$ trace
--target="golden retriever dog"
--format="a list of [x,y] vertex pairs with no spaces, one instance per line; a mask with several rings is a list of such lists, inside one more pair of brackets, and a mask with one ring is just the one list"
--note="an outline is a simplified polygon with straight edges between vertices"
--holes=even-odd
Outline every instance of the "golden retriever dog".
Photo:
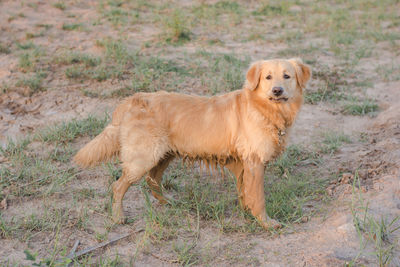
[[137,93],[125,99],[113,112],[112,121],[101,133],[79,151],[74,157],[74,161],[85,168],[119,155],[122,164],[123,172],[121,177],[112,184],[113,194],[112,216],[116,223],[124,223],[122,200],[128,188],[145,176],[154,196],[162,203],[166,202],[161,193],[162,174],[173,158],[178,157],[194,160],[200,160],[212,165],[217,164],[228,169],[236,176],[238,196],[242,208],[248,209],[264,228],[278,228],[281,224],[267,216],[265,207],[264,184],[264,173],[266,164],[278,156],[285,148],[288,130],[293,123],[302,103],[302,92],[311,76],[311,69],[299,59],[275,59],[254,62],[249,68],[243,89],[212,97],[205,97],[164,92],[146,93]]

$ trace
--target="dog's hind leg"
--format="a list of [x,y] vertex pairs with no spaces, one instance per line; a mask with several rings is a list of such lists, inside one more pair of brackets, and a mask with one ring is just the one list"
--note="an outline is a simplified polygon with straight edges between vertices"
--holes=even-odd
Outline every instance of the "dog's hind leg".
[[123,212],[122,200],[126,192],[132,183],[128,180],[128,175],[127,173],[124,169],[121,177],[116,181],[112,184],[113,195],[112,214],[112,218],[115,224],[116,223],[124,223],[125,219]]
[[132,137],[121,143],[121,158],[123,170],[123,174],[119,180],[113,183],[112,190],[113,188],[113,195],[112,216],[115,223],[124,223],[123,207],[122,203],[124,196],[130,185],[139,182],[144,175],[155,167],[168,150],[168,148],[165,141],[155,137],[138,135],[136,131],[136,135],[130,135]]
[[244,190],[243,183],[243,178],[244,170],[242,162],[238,161],[233,161],[229,163],[224,166],[229,170],[235,175],[236,179],[236,184],[238,196],[239,203],[242,208],[244,209],[244,193],[243,188]]
[[153,168],[156,164],[150,160],[146,162],[143,157],[142,159],[137,159],[127,163],[123,162],[123,175],[117,181],[113,183],[112,187],[113,191],[113,196],[112,215],[114,223],[124,223],[125,220],[123,210],[123,199],[126,192],[131,185],[140,181],[143,176]]
[[165,158],[160,160],[160,161],[156,166],[151,169],[146,177],[146,181],[151,190],[153,196],[162,204],[166,204],[167,200],[165,198],[162,194],[161,184],[162,180],[163,173],[168,166],[171,161],[174,157],[172,156],[168,156]]

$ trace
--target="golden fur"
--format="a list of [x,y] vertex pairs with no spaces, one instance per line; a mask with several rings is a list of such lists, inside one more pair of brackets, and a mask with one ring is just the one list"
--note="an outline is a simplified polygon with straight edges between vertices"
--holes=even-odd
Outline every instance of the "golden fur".
[[[114,111],[111,124],[100,134],[78,152],[73,160],[82,166],[87,167],[108,159],[115,155],[119,155],[122,162],[123,176],[113,184],[113,217],[116,222],[123,222],[122,200],[126,191],[132,183],[136,183],[147,173],[146,179],[153,191],[153,195],[162,202],[166,202],[161,193],[160,186],[163,172],[173,158],[177,156],[194,160],[202,160],[210,164],[219,164],[228,168],[236,176],[239,198],[243,208],[248,208],[264,227],[279,227],[279,223],[266,216],[263,186],[265,164],[276,157],[285,149],[288,128],[292,125],[302,103],[302,91],[311,76],[310,68],[299,59],[269,60],[255,62],[249,68],[243,89],[217,96],[205,97],[164,92],[148,93],[138,93],[125,99]],[[284,91],[278,97],[273,92],[273,88],[280,88]]]

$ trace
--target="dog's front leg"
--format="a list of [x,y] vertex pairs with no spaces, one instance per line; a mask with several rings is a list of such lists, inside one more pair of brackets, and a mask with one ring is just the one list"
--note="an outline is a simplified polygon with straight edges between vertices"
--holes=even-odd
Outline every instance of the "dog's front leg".
[[277,229],[282,225],[277,221],[268,217],[266,213],[265,205],[264,184],[264,178],[265,166],[260,162],[244,162],[243,190],[244,196],[244,206],[250,210],[253,216],[255,216],[262,226],[266,229],[274,228]]

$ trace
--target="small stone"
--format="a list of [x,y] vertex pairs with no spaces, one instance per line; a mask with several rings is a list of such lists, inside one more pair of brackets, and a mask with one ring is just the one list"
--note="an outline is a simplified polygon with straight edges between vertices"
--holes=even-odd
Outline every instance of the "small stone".
[[[352,192],[352,186],[348,184],[347,184],[343,186],[345,187],[344,188],[343,193],[344,195],[351,194]],[[358,191],[357,188],[355,188],[356,192]]]
[[361,179],[366,180],[368,177],[368,171],[366,169],[362,169],[358,171],[358,175]]
[[334,186],[329,186],[326,190],[326,191],[329,196],[333,196],[334,190]]
[[351,173],[343,173],[341,180],[340,179],[341,184],[349,184],[354,177]]
[[364,186],[362,186],[361,189],[362,193],[366,193],[368,191],[366,187]]
[[355,229],[353,224],[351,223],[346,223],[342,225],[337,228],[337,231],[342,234],[348,234],[352,232],[354,232]]
[[6,210],[8,206],[7,203],[7,198],[4,198],[0,203],[0,209],[2,209]]

